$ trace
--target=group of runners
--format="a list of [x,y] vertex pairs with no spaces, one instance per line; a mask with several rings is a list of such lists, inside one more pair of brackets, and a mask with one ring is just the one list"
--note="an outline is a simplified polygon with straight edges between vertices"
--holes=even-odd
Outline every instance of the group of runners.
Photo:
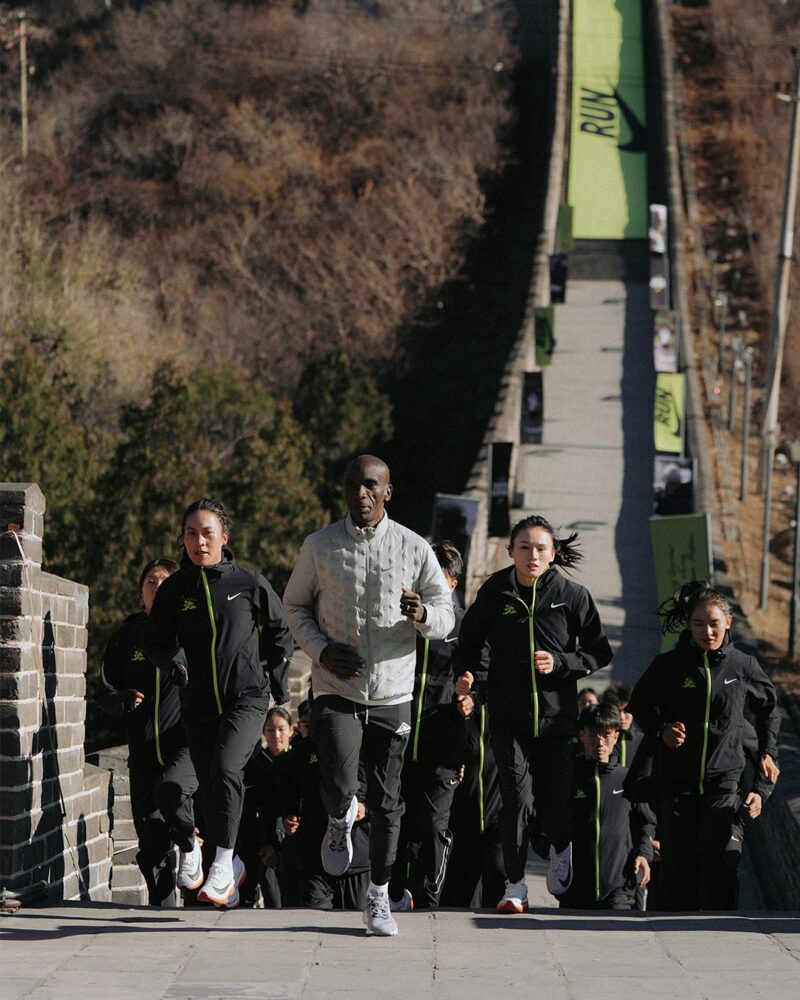
[[[387,516],[393,485],[382,460],[366,454],[351,461],[344,478],[348,516],[306,537],[281,601],[262,573],[237,566],[229,546],[231,522],[219,502],[202,498],[189,506],[182,519],[183,555],[180,564],[161,558],[147,564],[138,583],[144,610],[128,618],[110,641],[103,663],[104,706],[128,718],[132,809],[139,839],[138,858],[154,904],[167,899],[177,885],[187,898],[226,908],[253,902],[259,886],[267,904],[362,909],[367,935],[397,935],[396,911],[442,906],[495,906],[499,912],[521,913],[529,907],[525,871],[530,846],[548,860],[547,887],[562,906],[604,908],[640,907],[654,871],[659,870],[659,909],[728,909],[736,905],[736,871],[745,824],[757,817],[778,776],[776,742],[779,715],[774,687],[756,660],[732,646],[730,608],[724,595],[701,582],[688,582],[662,610],[664,630],[680,633],[676,646],[645,668],[633,691],[613,687],[599,699],[578,684],[613,659],[592,595],[568,576],[581,557],[575,534],[561,539],[544,517],[527,517],[513,527],[508,548],[512,565],[489,576],[466,614],[454,596],[463,570],[460,553],[449,543],[433,546]],[[310,697],[295,724],[287,709],[289,664],[296,643],[312,661]]]

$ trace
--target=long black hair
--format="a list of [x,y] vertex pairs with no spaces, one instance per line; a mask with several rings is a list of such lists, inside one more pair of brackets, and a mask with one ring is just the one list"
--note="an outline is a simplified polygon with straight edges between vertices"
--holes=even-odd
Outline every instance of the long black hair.
[[682,585],[674,594],[660,605],[659,614],[662,619],[661,628],[663,633],[676,633],[681,631],[687,626],[692,614],[701,604],[710,603],[717,605],[727,616],[731,614],[730,605],[726,596],[712,587],[708,581],[699,581],[695,580]]
[[551,535],[555,552],[554,564],[568,569],[578,564],[583,558],[583,554],[579,549],[576,543],[579,534],[575,532],[564,538],[557,537],[554,529],[548,521],[542,515],[532,515],[517,522],[512,528],[510,537],[509,548],[511,548],[517,535],[526,528],[540,528]]

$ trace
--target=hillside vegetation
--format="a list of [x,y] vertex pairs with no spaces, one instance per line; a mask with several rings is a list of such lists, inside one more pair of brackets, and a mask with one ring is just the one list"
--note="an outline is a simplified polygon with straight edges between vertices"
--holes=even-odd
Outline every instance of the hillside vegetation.
[[30,152],[23,163],[20,149],[19,58],[8,23],[0,77],[0,165],[2,376],[0,383],[0,440],[4,479],[39,482],[48,499],[46,565],[92,586],[90,673],[110,630],[136,604],[135,579],[146,558],[176,552],[176,525],[184,504],[199,495],[216,494],[233,510],[236,557],[263,568],[282,587],[303,534],[340,512],[339,480],[346,455],[390,441],[396,432],[380,381],[395,357],[397,334],[456,272],[485,218],[485,185],[503,164],[513,49],[507,17],[455,0],[257,2],[72,0],[29,4]]

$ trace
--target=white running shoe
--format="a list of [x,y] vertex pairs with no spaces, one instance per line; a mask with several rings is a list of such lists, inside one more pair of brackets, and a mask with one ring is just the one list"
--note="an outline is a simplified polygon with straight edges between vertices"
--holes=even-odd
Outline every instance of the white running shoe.
[[414,910],[414,902],[412,893],[408,889],[404,889],[403,895],[401,899],[397,901],[390,899],[390,909],[394,912],[409,912]]
[[546,880],[548,892],[557,897],[564,894],[569,888],[573,878],[572,855],[572,845],[570,842],[562,851],[557,852],[551,844],[549,854],[549,867]]
[[523,881],[513,883],[506,881],[506,885],[505,892],[501,900],[497,903],[496,908],[497,912],[502,913],[522,913],[528,911],[528,892],[526,883]]
[[329,816],[328,826],[322,842],[320,851],[323,868],[331,876],[340,877],[346,874],[352,862],[353,852],[351,833],[358,810],[358,802],[355,795],[346,814],[341,820]]
[[366,935],[371,936],[396,936],[398,932],[398,926],[391,914],[388,894],[369,893],[367,899],[367,906],[363,915],[363,920],[366,927]]
[[197,897],[199,901],[209,901],[219,907],[228,908],[235,908],[239,902],[239,887],[245,879],[246,872],[244,864],[238,856],[234,856],[232,870],[223,865],[216,862],[212,863],[208,877]]
[[202,852],[201,848],[202,842],[199,837],[195,837],[193,849],[189,852],[180,852],[180,856],[177,879],[177,885],[179,889],[190,890],[196,889],[203,884]]

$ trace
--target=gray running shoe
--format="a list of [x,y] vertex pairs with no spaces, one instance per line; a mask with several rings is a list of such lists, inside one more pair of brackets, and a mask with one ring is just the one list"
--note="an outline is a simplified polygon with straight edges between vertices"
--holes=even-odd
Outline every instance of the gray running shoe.
[[363,915],[363,920],[366,926],[366,935],[371,936],[396,936],[398,932],[398,926],[391,914],[389,898],[388,894],[375,894],[369,893],[367,899],[367,906]]
[[351,833],[358,807],[358,802],[355,795],[345,816],[341,819],[329,818],[328,826],[321,845],[321,859],[324,870],[331,876],[340,877],[346,874],[352,862],[353,856]]
[[557,852],[551,844],[549,855],[549,867],[546,880],[548,892],[557,897],[564,894],[569,888],[573,878],[572,855],[572,845],[570,842],[561,852]]

